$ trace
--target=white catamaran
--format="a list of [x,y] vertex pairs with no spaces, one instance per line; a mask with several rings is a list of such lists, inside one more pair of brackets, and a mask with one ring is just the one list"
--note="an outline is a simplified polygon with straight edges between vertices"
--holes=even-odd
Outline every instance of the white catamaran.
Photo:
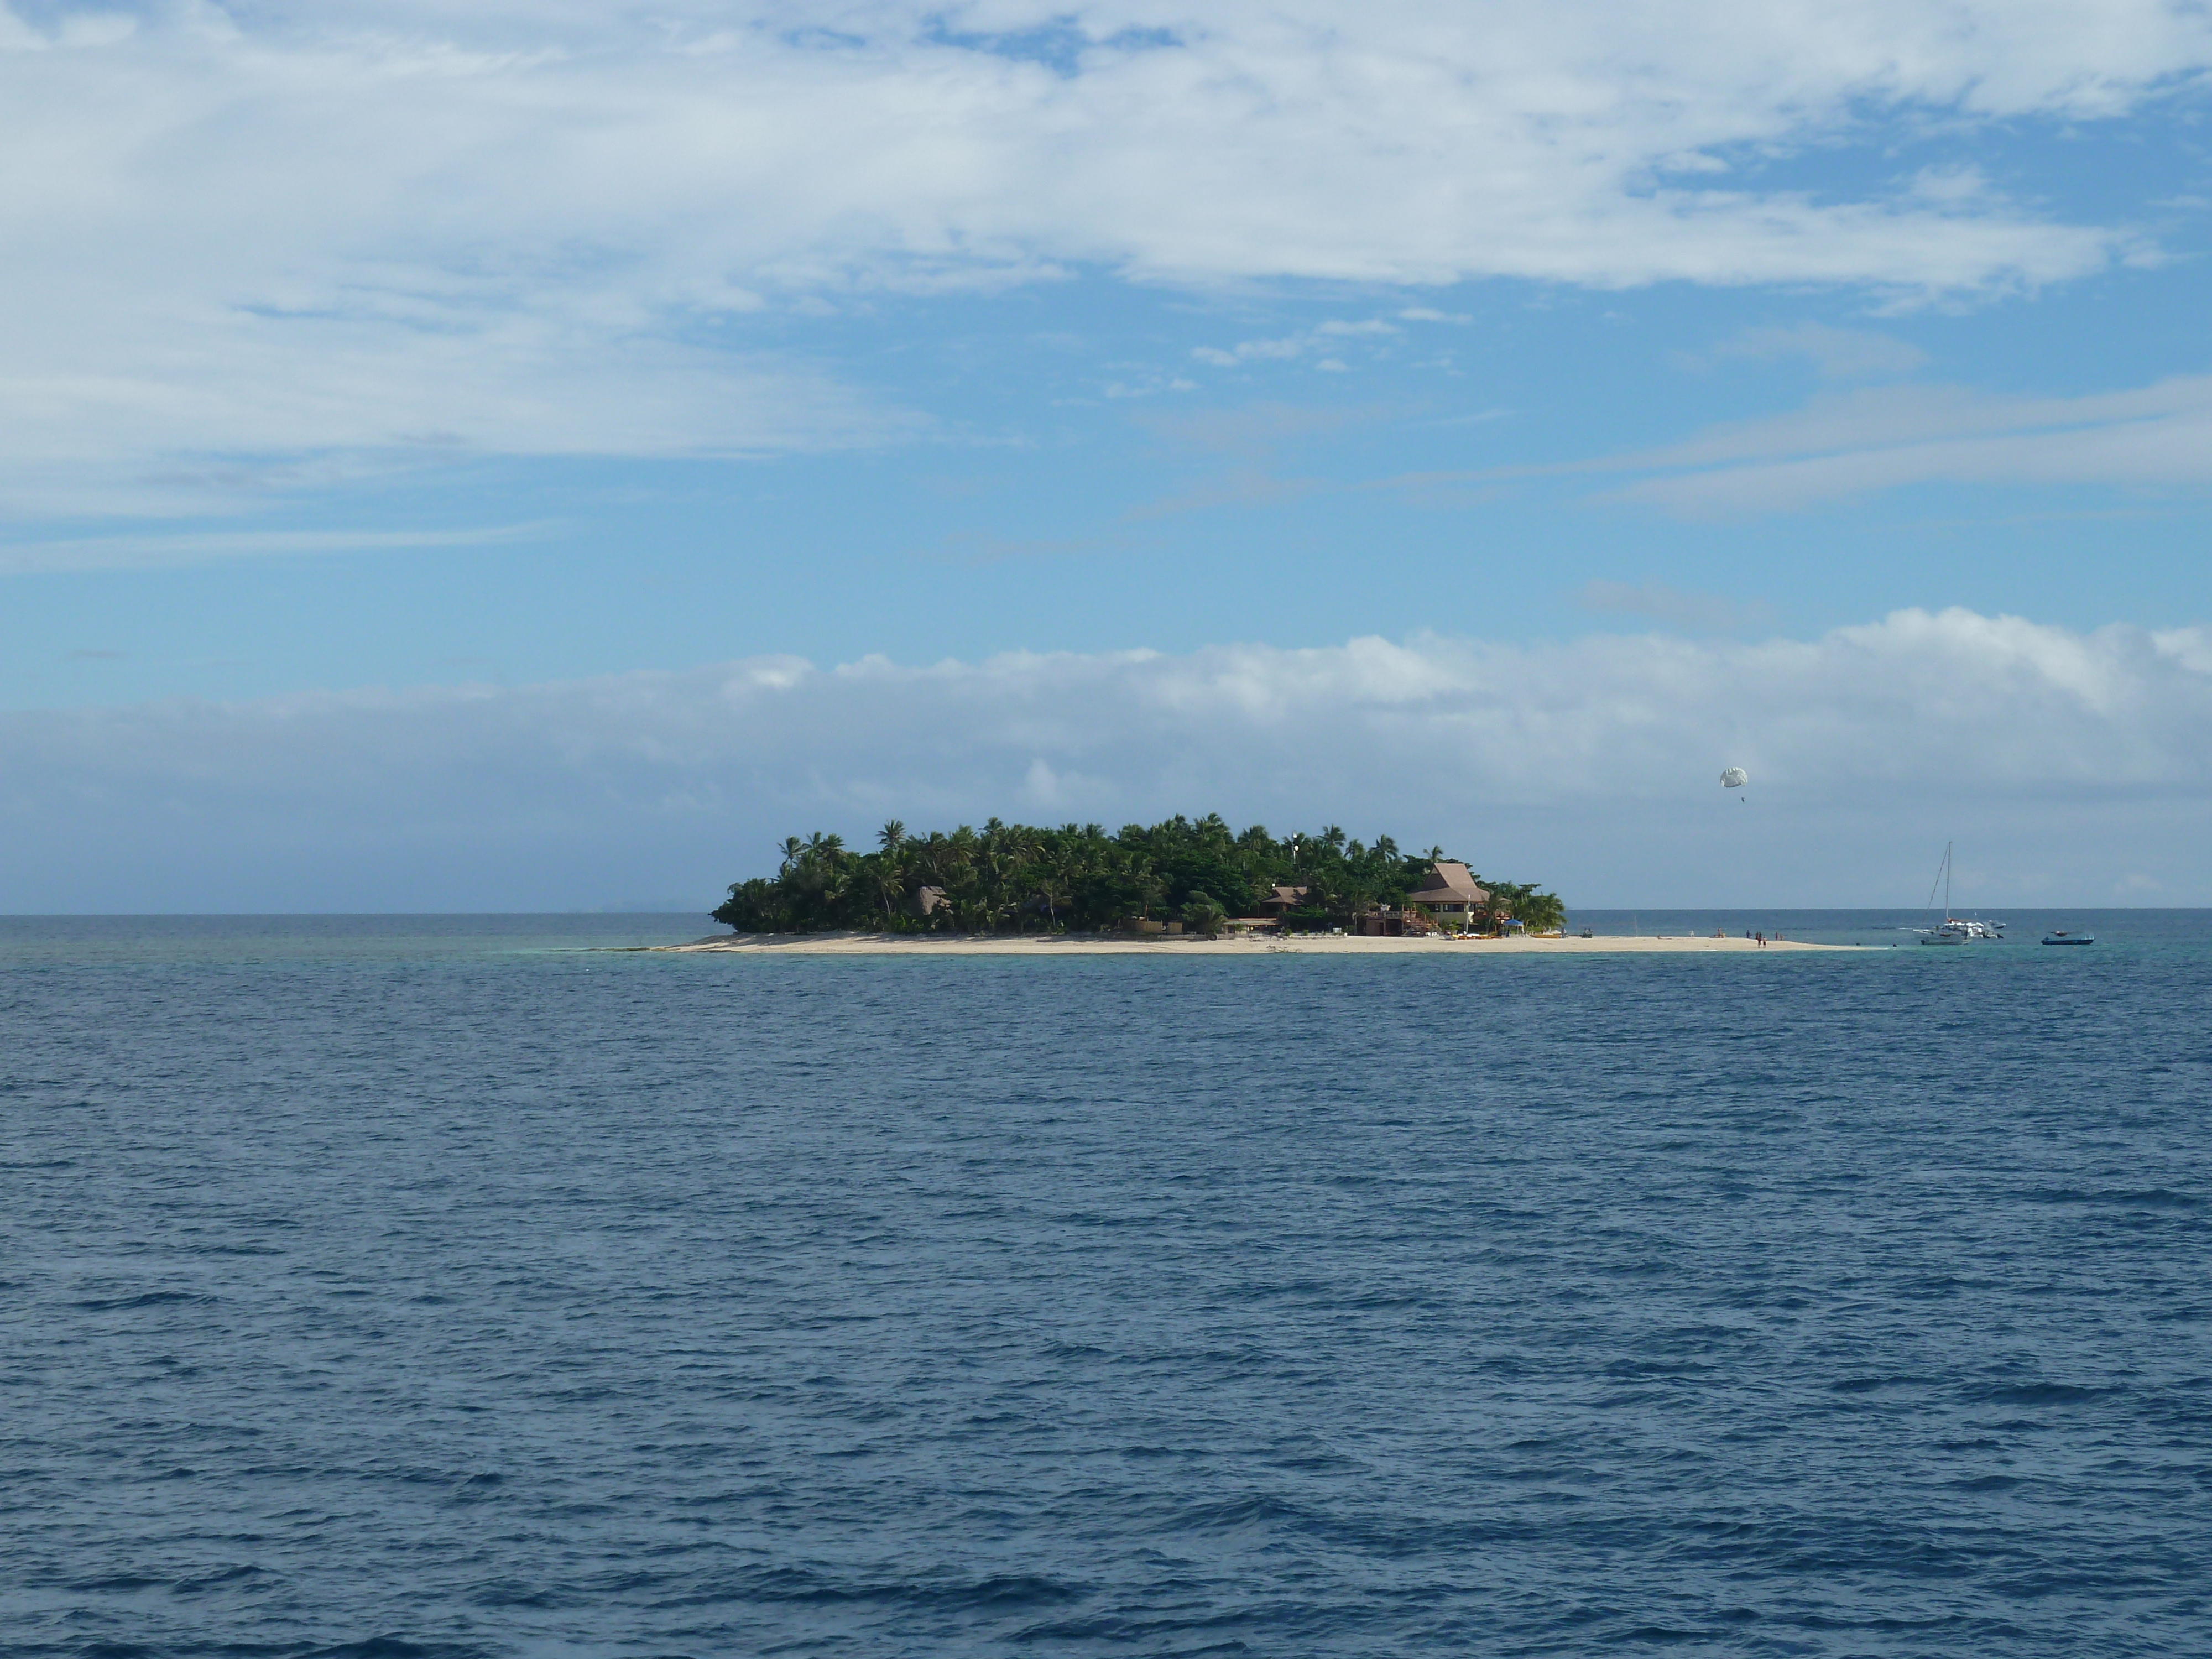
[[1954,917],[1951,913],[1951,878],[1953,865],[1953,844],[1948,842],[1929,895],[1929,908],[1933,909],[1936,886],[1940,884],[1944,895],[1943,920],[1939,925],[1921,930],[1920,944],[1923,945],[1962,945],[1972,940],[2003,940],[2005,923]]

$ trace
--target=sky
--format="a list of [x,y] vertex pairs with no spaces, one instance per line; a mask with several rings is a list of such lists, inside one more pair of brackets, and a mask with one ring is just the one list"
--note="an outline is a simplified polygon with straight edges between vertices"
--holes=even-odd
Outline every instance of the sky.
[[1123,823],[1182,812],[1443,845],[1489,875],[1551,884],[1574,906],[1912,905],[1953,839],[1963,895],[1989,905],[2212,904],[2212,324],[2203,258],[2212,239],[2212,16],[2154,0],[1928,3],[972,5],[71,3],[9,0],[0,22],[0,908],[17,912],[705,908],[791,833],[1006,819]]

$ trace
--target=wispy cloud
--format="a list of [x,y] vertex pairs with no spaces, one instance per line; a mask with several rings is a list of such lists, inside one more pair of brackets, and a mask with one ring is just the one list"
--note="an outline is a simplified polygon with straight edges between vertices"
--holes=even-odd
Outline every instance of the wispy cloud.
[[[1285,337],[1246,340],[1227,349],[1208,346],[1195,347],[1190,355],[1198,361],[1216,367],[1233,367],[1255,362],[1293,361],[1342,349],[1347,342],[1391,337],[1401,332],[1395,325],[1378,318],[1355,320],[1329,319],[1311,329]],[[1347,365],[1334,357],[1325,357],[1315,367],[1343,370]]]
[[2026,487],[2069,484],[2198,489],[2212,483],[2212,376],[2177,377],[2147,387],[2069,398],[1994,397],[1957,386],[1917,386],[1868,388],[1819,398],[1784,416],[1715,428],[1681,444],[1592,463],[1583,471],[1644,474],[1617,494],[1691,516],[1784,511],[1912,484],[1942,483]]
[[1306,495],[1328,487],[1316,478],[1282,477],[1276,467],[1279,452],[1305,441],[1388,417],[1392,411],[1377,406],[1328,408],[1261,401],[1243,406],[1148,413],[1135,422],[1172,450],[1190,456],[1227,459],[1227,469],[1196,480],[1168,495],[1134,505],[1122,514],[1126,521],[1139,522],[1224,507],[1270,505]]
[[1134,417],[1136,425],[1176,447],[1203,453],[1230,456],[1250,462],[1264,461],[1285,445],[1341,430],[1347,426],[1380,420],[1393,411],[1380,408],[1324,407],[1273,402],[1257,402],[1229,408],[1210,408],[1148,413]]
[[385,531],[331,529],[199,531],[0,543],[0,576],[50,572],[159,568],[268,556],[497,545],[540,539],[558,532],[558,526],[543,521],[505,526]]
[[[777,837],[819,826],[860,836],[886,817],[929,823],[1028,813],[1109,821],[1212,808],[1285,828],[1328,821],[1447,843],[1489,869],[1557,880],[1577,902],[1898,902],[1944,838],[1970,841],[1989,896],[2014,898],[2038,872],[2070,899],[2115,896],[2130,877],[2157,881],[2173,902],[2212,901],[2201,851],[2212,824],[2212,634],[2112,627],[2087,633],[1966,611],[1907,611],[1808,641],[1691,641],[1654,633],[1522,647],[1431,636],[1297,650],[1227,644],[1190,653],[1025,654],[914,667],[872,658],[826,670],[794,657],[550,684],[319,693],[228,705],[189,702],[0,715],[0,814],[10,826],[0,908],[553,908],[618,890],[698,891],[758,871]],[[1758,799],[1747,807],[1713,784],[1724,765],[1750,768]]]
[[1419,8],[1231,0],[1203,10],[1013,0],[969,8],[871,0],[836,9],[833,28],[796,28],[787,7],[679,0],[642,11],[366,0],[336,17],[295,7],[0,10],[0,147],[26,161],[1,192],[0,502],[22,512],[223,510],[286,461],[410,465],[471,454],[741,455],[897,440],[918,423],[818,362],[726,337],[741,321],[883,294],[988,289],[1096,269],[1133,281],[1218,289],[1283,278],[1416,288],[1496,276],[1609,289],[1651,283],[1844,284],[1889,292],[1973,294],[2067,280],[2129,254],[2137,234],[2121,225],[2063,222],[1955,167],[1816,195],[1770,186],[1731,158],[1826,144],[1881,145],[1935,108],[1961,134],[2018,118],[2123,114],[2212,64],[2212,29],[2199,12],[2150,0],[2050,0],[2028,28],[1996,0],[1929,8],[1887,0],[1820,12],[1735,5]]
[[1824,376],[1840,379],[1897,376],[1912,373],[1927,363],[1927,353],[1908,342],[1871,331],[1840,329],[1813,321],[1790,326],[1768,325],[1747,328],[1716,343],[1708,352],[1711,358],[1765,361],[1798,357],[1811,362]]
[[1613,499],[1649,504],[1687,518],[1729,517],[1789,511],[1913,484],[1936,483],[2033,488],[2058,484],[2198,489],[2212,484],[2212,375],[2178,376],[2145,387],[2064,398],[1998,397],[1963,386],[1917,383],[1827,392],[1785,414],[1714,426],[1678,444],[1580,460],[1440,471],[1382,478],[1367,487],[1428,492],[1487,491],[1532,479],[1585,477],[1606,480]]

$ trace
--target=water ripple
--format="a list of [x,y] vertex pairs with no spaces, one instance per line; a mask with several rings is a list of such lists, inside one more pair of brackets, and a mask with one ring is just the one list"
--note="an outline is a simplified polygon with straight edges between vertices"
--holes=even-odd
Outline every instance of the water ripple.
[[760,961],[344,948],[327,933],[313,951],[40,954],[8,968],[0,1093],[0,1655],[8,1659],[540,1659],[724,1654],[1269,1654],[2160,1655],[2199,1650],[2212,1537],[2212,1128],[2203,1060],[2212,944],[2058,966],[2029,951],[1943,964],[1878,956],[1618,961]]

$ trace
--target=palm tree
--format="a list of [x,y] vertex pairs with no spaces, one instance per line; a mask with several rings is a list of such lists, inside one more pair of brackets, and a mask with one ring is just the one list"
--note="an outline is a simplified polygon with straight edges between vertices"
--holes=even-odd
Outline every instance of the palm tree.
[[1057,927],[1057,908],[1073,902],[1070,886],[1064,874],[1055,869],[1047,868],[1036,878],[1035,900],[1045,905],[1049,927]]
[[1168,890],[1166,882],[1154,872],[1147,860],[1133,872],[1135,886],[1141,902],[1140,915],[1149,916],[1152,908],[1164,902]]
[[994,817],[988,820],[978,846],[978,859],[988,883],[994,886],[1003,884],[1008,866],[1014,859],[1013,838],[1002,821]]
[[951,907],[956,922],[963,931],[973,933],[994,932],[996,916],[995,907],[981,893],[971,892],[954,896]]
[[[930,927],[1022,928],[1039,912],[1048,927],[1109,925],[1130,919],[1173,917],[1203,927],[1212,904],[1244,908],[1272,884],[1302,884],[1306,896],[1291,912],[1303,923],[1380,902],[1394,905],[1425,879],[1423,860],[1381,834],[1366,843],[1350,841],[1340,825],[1277,842],[1259,824],[1233,836],[1218,814],[1126,826],[1115,836],[1094,823],[1042,829],[991,817],[981,832],[964,824],[950,834],[910,835],[900,820],[886,821],[864,855],[823,830],[780,843],[778,874],[735,884],[717,917],[756,930],[809,932],[825,927],[904,923],[900,915],[918,884],[941,889],[952,902],[929,918]],[[1483,907],[1492,925],[1510,914],[1536,932],[1563,925],[1565,912],[1555,896],[1505,882],[1487,882],[1494,898]],[[1441,846],[1429,848],[1429,863],[1444,859]]]
[[893,918],[906,896],[906,881],[904,872],[896,860],[886,859],[874,866],[873,880],[877,893],[887,920]]
[[918,843],[919,850],[909,858],[909,865],[932,884],[942,887],[945,885],[957,862],[953,856],[950,842],[942,833],[932,831],[926,842]]
[[1526,890],[1516,906],[1516,916],[1531,934],[1565,931],[1566,915],[1564,905],[1555,894]]
[[1223,929],[1227,913],[1218,902],[1202,891],[1193,891],[1188,896],[1183,908],[1183,920],[1207,938],[1218,937]]

